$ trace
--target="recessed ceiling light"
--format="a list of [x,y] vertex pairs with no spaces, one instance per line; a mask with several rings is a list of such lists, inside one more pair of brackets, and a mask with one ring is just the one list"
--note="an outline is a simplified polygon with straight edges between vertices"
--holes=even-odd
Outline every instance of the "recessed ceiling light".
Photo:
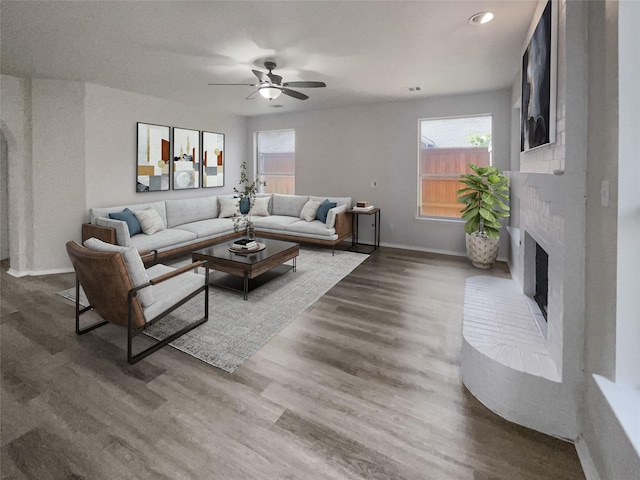
[[487,23],[491,21],[494,17],[493,13],[491,12],[479,12],[481,13],[477,13],[470,18],[469,17],[468,23],[472,25],[479,25]]

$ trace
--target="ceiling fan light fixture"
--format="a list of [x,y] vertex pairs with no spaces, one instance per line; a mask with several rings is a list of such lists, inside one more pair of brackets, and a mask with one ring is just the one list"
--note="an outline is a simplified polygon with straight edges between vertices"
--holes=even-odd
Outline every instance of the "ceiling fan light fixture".
[[491,12],[480,12],[473,15],[473,16],[469,18],[468,23],[472,25],[478,25],[485,24],[489,22],[494,18],[494,14]]
[[265,86],[259,88],[259,93],[265,98],[269,100],[272,100],[280,96],[282,92],[280,89],[272,86]]

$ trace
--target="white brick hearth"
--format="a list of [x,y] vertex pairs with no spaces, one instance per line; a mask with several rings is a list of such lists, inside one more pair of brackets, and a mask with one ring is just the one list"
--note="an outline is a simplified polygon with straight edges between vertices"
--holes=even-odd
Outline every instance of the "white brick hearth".
[[463,325],[463,336],[466,342],[486,358],[486,366],[488,369],[493,361],[520,372],[545,378],[549,380],[559,382],[561,378],[557,368],[549,353],[546,343],[535,317],[541,314],[537,304],[523,294],[519,286],[514,280],[483,276],[476,276],[466,280]]

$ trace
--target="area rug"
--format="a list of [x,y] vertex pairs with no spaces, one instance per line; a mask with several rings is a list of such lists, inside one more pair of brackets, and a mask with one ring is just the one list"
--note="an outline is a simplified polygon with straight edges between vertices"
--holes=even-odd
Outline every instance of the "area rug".
[[[337,250],[334,257],[329,249],[314,249],[305,247],[300,250],[296,272],[290,271],[270,281],[251,292],[247,301],[243,300],[242,293],[215,287],[210,287],[209,321],[171,343],[173,347],[228,372],[233,372],[304,311],[366,259],[369,255]],[[202,317],[202,297],[199,296],[147,329],[144,333],[156,339],[165,338],[188,322]],[[75,302],[75,287],[58,294]],[[86,306],[86,298],[81,291],[81,300]]]

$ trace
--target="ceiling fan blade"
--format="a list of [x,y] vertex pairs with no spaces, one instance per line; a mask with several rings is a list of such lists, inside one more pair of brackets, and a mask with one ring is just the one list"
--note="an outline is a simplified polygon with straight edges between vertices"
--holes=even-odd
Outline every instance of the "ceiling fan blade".
[[282,77],[278,75],[274,74],[270,72],[270,73],[266,75],[268,76],[271,82],[271,83],[275,84],[280,85],[282,81]]
[[294,82],[290,82],[282,83],[283,87],[309,88],[313,88],[326,87],[326,85],[324,82],[308,81],[292,81]]
[[309,98],[308,96],[302,93],[286,88],[280,88],[281,92],[285,94],[294,98],[301,100],[305,100]]
[[270,77],[266,74],[260,71],[255,70],[251,70],[261,83],[262,82],[271,83],[271,81]]
[[257,84],[250,84],[232,83],[210,83],[207,85],[214,86],[257,86]]

